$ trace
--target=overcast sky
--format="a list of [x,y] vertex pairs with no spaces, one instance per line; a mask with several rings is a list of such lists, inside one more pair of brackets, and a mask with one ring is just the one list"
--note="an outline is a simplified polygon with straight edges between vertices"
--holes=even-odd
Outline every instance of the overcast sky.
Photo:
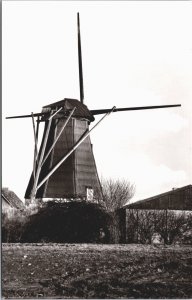
[[32,170],[34,142],[31,118],[23,119],[5,120],[5,116],[28,114],[41,111],[42,106],[67,98],[79,98],[77,40],[76,13],[80,12],[85,104],[91,109],[138,106],[152,105],[181,104],[181,108],[161,109],[157,110],[113,113],[90,134],[99,175],[108,178],[123,178],[136,185],[135,201],[192,183],[192,145],[191,138],[192,122],[191,118],[192,102],[192,41],[191,37],[192,27],[192,2],[158,1],[119,2],[111,1],[84,2],[80,1],[3,1],[3,39],[3,99],[2,133],[3,145],[3,186],[10,187],[22,200]]

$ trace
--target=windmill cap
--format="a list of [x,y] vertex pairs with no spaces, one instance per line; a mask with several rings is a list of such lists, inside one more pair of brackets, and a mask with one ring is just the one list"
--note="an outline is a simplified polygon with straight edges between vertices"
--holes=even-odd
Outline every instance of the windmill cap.
[[75,106],[76,108],[76,109],[73,115],[73,117],[83,118],[87,119],[92,122],[92,121],[96,120],[95,119],[92,114],[87,107],[87,106],[80,102],[79,100],[75,99],[68,98],[64,98],[64,99],[50,104],[45,106],[43,106],[42,112],[48,111],[54,109],[58,109],[62,107],[63,107],[64,111],[67,111],[65,112],[72,110]]

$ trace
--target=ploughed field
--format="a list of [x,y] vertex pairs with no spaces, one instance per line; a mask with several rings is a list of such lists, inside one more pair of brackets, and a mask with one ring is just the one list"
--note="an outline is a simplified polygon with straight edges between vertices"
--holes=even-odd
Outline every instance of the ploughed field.
[[192,247],[188,246],[170,246],[166,247],[162,246],[157,247],[149,245],[136,245],[132,244],[122,245],[84,244],[2,244],[2,289],[3,297],[8,298],[50,298],[113,298],[174,298],[192,298]]

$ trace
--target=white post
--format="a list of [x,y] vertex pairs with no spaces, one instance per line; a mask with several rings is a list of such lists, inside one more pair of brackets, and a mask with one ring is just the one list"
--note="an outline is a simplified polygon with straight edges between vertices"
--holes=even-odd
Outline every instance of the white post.
[[34,154],[33,167],[33,171],[34,181],[35,179],[35,175],[36,163],[38,150],[37,147],[37,132],[35,128],[35,124],[33,112],[31,113],[32,119],[33,128],[34,136],[35,145],[34,148]]

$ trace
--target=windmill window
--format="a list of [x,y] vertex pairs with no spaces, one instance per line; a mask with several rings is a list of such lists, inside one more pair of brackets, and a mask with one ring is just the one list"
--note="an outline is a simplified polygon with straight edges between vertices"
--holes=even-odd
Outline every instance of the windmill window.
[[86,187],[86,198],[88,201],[92,201],[93,199],[94,191],[92,187]]

